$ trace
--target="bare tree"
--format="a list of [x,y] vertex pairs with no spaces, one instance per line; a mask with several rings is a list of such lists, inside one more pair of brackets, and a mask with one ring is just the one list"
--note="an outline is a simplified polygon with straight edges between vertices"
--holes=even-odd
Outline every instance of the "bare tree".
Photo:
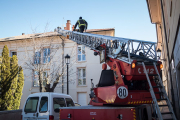
[[[57,85],[59,84],[63,85],[65,83],[62,80],[63,75],[66,75],[66,68],[64,63],[63,65],[64,59],[65,58],[61,55],[65,53],[64,52],[62,48],[64,43],[65,38],[59,35],[58,33],[54,32],[45,32],[40,34],[36,34],[34,30],[33,32],[34,32],[30,38],[23,41],[23,45],[25,49],[25,53],[26,53],[23,59],[25,59],[24,65],[24,69],[26,69],[30,70],[34,72],[34,79],[36,79],[36,81],[33,80],[34,84],[34,85],[39,86],[39,91],[42,92],[53,92]],[[76,73],[72,73],[72,66],[76,61],[76,43],[72,43],[74,44],[70,51],[71,61],[70,65],[69,66],[70,70],[69,71],[71,76]],[[71,79],[68,81],[73,83],[74,79]]]

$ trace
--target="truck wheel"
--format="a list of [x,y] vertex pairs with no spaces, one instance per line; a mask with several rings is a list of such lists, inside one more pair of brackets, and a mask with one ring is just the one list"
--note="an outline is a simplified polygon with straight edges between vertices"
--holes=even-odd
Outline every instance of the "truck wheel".
[[144,107],[142,118],[142,120],[148,120],[148,116],[147,111]]

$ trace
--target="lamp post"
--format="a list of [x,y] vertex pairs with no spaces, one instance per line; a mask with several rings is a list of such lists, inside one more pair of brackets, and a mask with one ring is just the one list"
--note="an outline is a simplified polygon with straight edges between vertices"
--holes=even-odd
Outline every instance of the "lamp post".
[[161,50],[159,48],[157,51],[157,58],[158,56],[157,60],[160,60],[161,54]]
[[70,56],[68,54],[65,56],[65,60],[67,67],[67,94],[69,94],[69,90],[68,79],[68,65],[70,62]]

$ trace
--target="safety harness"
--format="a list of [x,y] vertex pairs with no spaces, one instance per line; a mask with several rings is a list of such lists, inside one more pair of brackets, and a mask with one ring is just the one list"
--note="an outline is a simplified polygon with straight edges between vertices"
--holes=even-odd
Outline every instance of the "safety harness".
[[80,19],[79,21],[78,19],[79,27],[84,26],[86,26],[85,21],[84,19]]

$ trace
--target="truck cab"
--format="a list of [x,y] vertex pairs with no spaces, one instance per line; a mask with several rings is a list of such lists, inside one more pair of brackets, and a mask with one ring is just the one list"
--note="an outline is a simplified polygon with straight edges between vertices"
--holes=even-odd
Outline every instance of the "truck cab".
[[38,93],[30,94],[27,99],[22,110],[22,120],[59,120],[59,108],[64,107],[71,107],[75,106],[74,102],[71,96],[69,95],[57,93],[49,92],[41,92],[43,93]]

